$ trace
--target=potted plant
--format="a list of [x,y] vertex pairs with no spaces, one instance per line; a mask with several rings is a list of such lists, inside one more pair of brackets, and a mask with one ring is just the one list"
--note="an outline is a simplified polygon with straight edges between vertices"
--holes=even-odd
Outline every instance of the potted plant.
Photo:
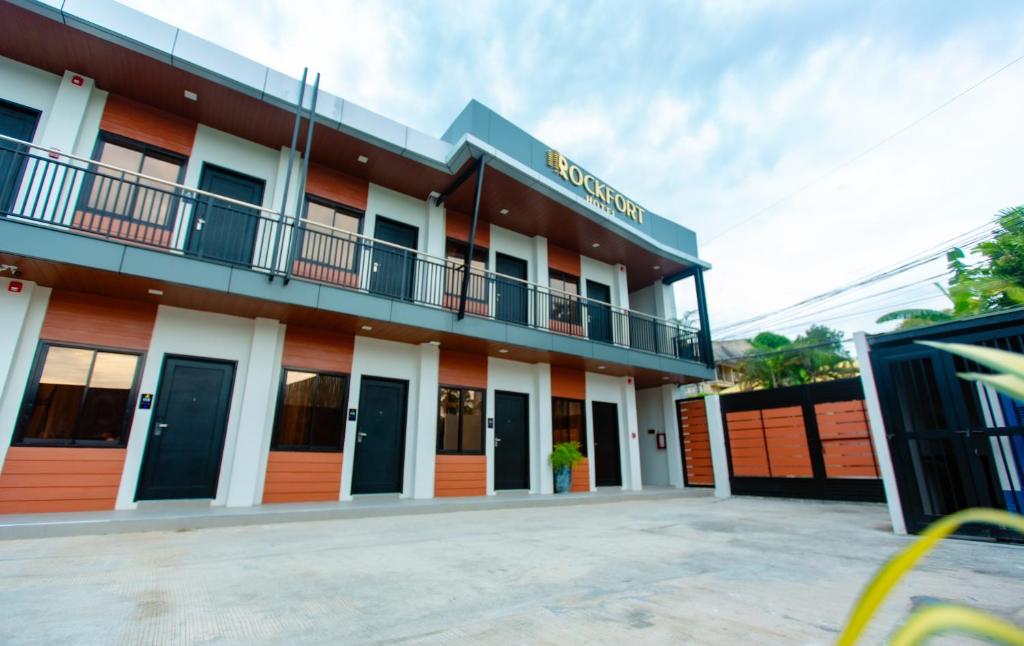
[[575,441],[556,443],[549,457],[549,461],[554,471],[555,493],[564,493],[569,491],[571,486],[572,467],[584,458],[580,451],[580,444]]

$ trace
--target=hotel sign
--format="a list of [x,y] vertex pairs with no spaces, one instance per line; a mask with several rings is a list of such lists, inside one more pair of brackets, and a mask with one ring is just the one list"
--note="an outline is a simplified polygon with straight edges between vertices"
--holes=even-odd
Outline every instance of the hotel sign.
[[644,210],[634,202],[569,161],[564,155],[554,150],[547,150],[547,166],[565,181],[575,186],[580,187],[587,193],[586,201],[597,208],[613,216],[617,214],[627,217],[638,223],[643,224]]

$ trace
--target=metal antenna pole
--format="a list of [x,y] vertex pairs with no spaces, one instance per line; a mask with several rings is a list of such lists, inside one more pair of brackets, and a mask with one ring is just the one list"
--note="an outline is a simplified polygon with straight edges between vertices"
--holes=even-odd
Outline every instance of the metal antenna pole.
[[282,231],[285,225],[285,210],[287,202],[291,176],[301,122],[302,109],[308,71],[308,67],[304,67],[300,87],[299,97],[296,106],[295,119],[288,158],[278,223],[272,255],[272,260],[268,281],[272,282],[275,276],[282,236]]
[[310,109],[308,115],[307,137],[305,148],[303,152],[303,164],[298,186],[299,188],[295,216],[295,223],[288,256],[284,280],[286,285],[290,280],[293,261],[300,225],[300,218],[304,199],[312,139],[315,122],[315,114],[320,77],[319,71],[316,75],[312,89]]

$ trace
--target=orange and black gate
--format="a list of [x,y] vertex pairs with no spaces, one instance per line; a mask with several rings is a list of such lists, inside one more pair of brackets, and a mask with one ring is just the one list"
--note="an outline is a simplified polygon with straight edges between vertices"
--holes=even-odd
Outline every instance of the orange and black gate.
[[877,462],[871,442],[860,379],[854,378],[791,387],[724,395],[720,399],[732,494],[778,496],[834,500],[881,501],[885,500]]
[[684,482],[686,486],[713,487],[715,483],[711,455],[711,449],[706,408],[703,398],[684,400],[678,400],[676,404],[683,463]]

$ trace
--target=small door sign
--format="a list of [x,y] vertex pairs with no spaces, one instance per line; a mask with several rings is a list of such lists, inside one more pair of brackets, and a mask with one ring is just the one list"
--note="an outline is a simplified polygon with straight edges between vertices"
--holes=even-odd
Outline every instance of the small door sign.
[[143,393],[140,398],[139,405],[139,410],[147,410],[152,408],[153,398],[153,393]]

